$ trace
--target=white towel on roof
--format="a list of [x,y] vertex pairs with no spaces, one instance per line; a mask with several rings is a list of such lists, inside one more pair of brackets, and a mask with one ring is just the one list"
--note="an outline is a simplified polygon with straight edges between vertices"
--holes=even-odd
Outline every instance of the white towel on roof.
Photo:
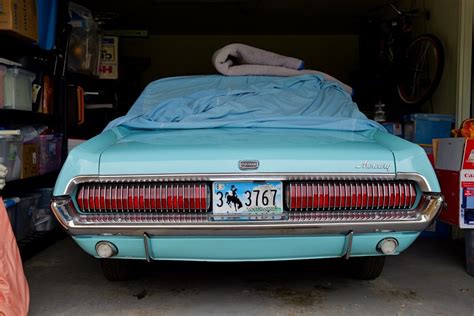
[[234,43],[223,47],[217,50],[212,57],[212,62],[218,72],[224,75],[231,76],[257,75],[278,76],[296,76],[310,74],[317,74],[322,75],[327,80],[338,82],[348,93],[352,94],[352,88],[333,77],[325,73],[314,70],[308,70],[304,69],[304,62],[296,58],[280,55],[275,53],[250,46],[244,44]]

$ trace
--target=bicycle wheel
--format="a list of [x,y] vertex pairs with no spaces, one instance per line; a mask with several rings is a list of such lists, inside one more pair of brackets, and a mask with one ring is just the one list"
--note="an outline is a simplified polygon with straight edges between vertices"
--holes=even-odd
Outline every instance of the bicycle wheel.
[[441,41],[435,36],[431,34],[423,34],[412,41],[407,50],[399,74],[397,88],[399,97],[405,104],[412,105],[418,105],[424,103],[432,97],[438,86],[444,69],[444,50]]

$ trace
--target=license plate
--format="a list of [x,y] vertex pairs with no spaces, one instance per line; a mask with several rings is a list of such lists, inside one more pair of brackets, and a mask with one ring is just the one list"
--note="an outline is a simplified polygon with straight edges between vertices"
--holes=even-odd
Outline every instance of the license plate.
[[282,181],[261,181],[257,182],[215,182],[213,185],[213,215],[229,215],[218,219],[255,219],[263,217],[273,219],[280,218],[283,212],[282,185]]

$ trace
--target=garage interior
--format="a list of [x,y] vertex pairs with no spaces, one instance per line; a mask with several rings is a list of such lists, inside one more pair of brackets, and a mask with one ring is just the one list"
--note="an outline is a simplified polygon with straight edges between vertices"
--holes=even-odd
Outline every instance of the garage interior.
[[[11,220],[30,290],[29,315],[244,314],[266,314],[287,315],[304,314],[445,314],[474,315],[474,280],[472,275],[474,239],[471,228],[459,228],[459,205],[454,205],[458,196],[446,202],[449,210],[424,232],[411,248],[399,255],[388,256],[382,276],[369,282],[344,277],[344,261],[337,259],[234,263],[159,261],[142,266],[144,274],[137,280],[111,283],[102,276],[99,261],[81,250],[54,218],[49,206],[53,187],[69,151],[75,146],[99,134],[111,120],[126,114],[148,83],[165,77],[218,74],[210,60],[215,51],[231,43],[240,43],[304,60],[305,68],[326,72],[354,88],[353,98],[367,118],[374,119],[383,111],[383,121],[395,135],[404,123],[413,121],[413,114],[441,115],[452,123],[445,136],[474,114],[474,97],[471,93],[472,39],[474,4],[472,0],[405,0],[396,2],[383,0],[201,0],[73,1],[91,11],[98,26],[98,34],[86,39],[75,37],[69,2],[51,0],[46,7],[49,15],[42,16],[38,9],[38,19],[55,20],[45,39],[33,40],[10,31],[0,31],[0,69],[24,69],[31,74],[33,101],[29,108],[0,106],[0,138],[12,137],[23,146],[23,163],[16,177],[7,176],[5,186],[0,192]],[[361,43],[378,20],[391,21],[396,15],[388,3],[405,12],[413,12],[410,39],[425,33],[433,34],[441,41],[444,52],[444,68],[438,87],[428,100],[416,105],[401,104],[391,89],[373,77],[366,65],[368,57]],[[27,138],[38,137],[38,165],[26,156],[33,150]],[[111,64],[114,72],[108,77],[98,73],[100,62],[106,70]],[[82,58],[83,48],[92,62],[87,66],[73,60]],[[414,140],[432,156],[437,147]],[[107,46],[117,58],[107,61]],[[114,38],[116,47],[110,44],[105,38]],[[89,57],[89,50],[97,53]]]

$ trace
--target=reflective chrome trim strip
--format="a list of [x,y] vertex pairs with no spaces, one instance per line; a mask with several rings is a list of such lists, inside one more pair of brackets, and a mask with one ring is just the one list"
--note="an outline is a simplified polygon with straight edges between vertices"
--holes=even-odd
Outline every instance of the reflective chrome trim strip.
[[346,246],[345,251],[342,257],[345,259],[349,259],[351,254],[352,249],[352,245],[354,232],[351,230],[346,236]]
[[417,173],[398,172],[400,173],[397,173],[395,179],[398,180],[410,180],[415,182],[419,185],[420,189],[424,192],[432,192],[433,190],[430,185],[426,178],[422,175],[418,173]]
[[210,181],[248,181],[252,180],[257,181],[299,181],[322,180],[411,180],[417,183],[423,192],[430,192],[433,190],[425,177],[417,173],[399,173],[395,174],[391,173],[382,174],[378,173],[235,173],[231,174],[169,174],[147,175],[88,175],[78,176],[70,180],[62,195],[70,195],[78,184],[86,182],[141,182],[145,181],[158,182],[178,182],[185,181],[189,182]]
[[55,215],[59,222],[74,235],[88,234],[97,235],[105,234],[128,235],[137,235],[142,236],[146,232],[152,235],[167,235],[182,236],[199,235],[216,236],[239,235],[243,236],[264,235],[295,235],[337,233],[345,234],[352,230],[355,233],[385,232],[398,231],[422,231],[428,227],[436,217],[444,204],[442,194],[424,194],[415,210],[418,215],[415,219],[404,220],[382,221],[355,220],[351,221],[314,221],[292,222],[282,220],[264,221],[218,221],[191,223],[148,223],[144,224],[120,223],[81,224],[77,222],[78,215],[70,196],[54,197],[51,205]]
[[151,262],[152,260],[151,249],[150,242],[150,238],[147,232],[143,233],[144,241],[144,247],[146,260],[147,262]]

